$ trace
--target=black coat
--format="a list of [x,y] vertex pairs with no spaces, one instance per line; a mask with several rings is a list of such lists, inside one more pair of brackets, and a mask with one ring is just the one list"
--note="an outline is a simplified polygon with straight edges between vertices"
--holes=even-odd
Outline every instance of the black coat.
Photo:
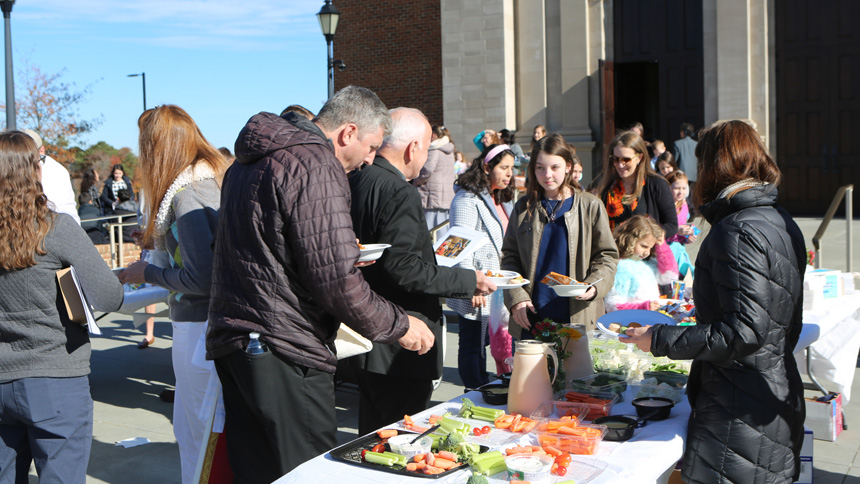
[[[101,208],[104,213],[109,213],[112,211],[114,202],[118,203],[118,196],[112,189],[113,178],[112,176],[107,180],[105,181],[100,199]],[[134,194],[131,181],[127,176],[123,175],[122,179],[125,183],[131,195],[131,200],[135,200]]]
[[367,355],[365,369],[370,372],[419,378],[435,379],[441,376],[442,364],[441,297],[470,298],[476,287],[476,273],[471,270],[437,266],[425,219],[421,197],[416,188],[407,182],[403,175],[384,158],[377,156],[373,163],[350,176],[349,181],[352,194],[351,212],[356,235],[362,244],[383,243],[392,245],[376,263],[361,270],[373,290],[386,299],[399,305],[409,314],[423,320],[434,333],[436,342],[431,351],[424,355],[405,350],[398,344],[374,344],[373,350]]
[[701,212],[712,226],[698,253],[694,288],[698,325],[690,327],[653,326],[652,354],[677,359],[694,359],[688,386],[688,395],[693,411],[690,418],[682,474],[686,483],[789,483],[798,475],[805,414],[802,383],[793,354],[802,326],[802,284],[805,262],[805,251],[802,233],[788,214],[776,205],[777,190],[771,186],[749,188],[728,199],[720,199],[700,207]]
[[[616,224],[620,224],[634,215],[647,215],[657,222],[664,230],[666,240],[678,232],[678,220],[671,188],[666,179],[659,175],[651,173],[646,176],[644,185],[635,210],[626,212],[626,214],[613,219]],[[610,186],[600,194],[602,202],[606,204],[607,196]]]

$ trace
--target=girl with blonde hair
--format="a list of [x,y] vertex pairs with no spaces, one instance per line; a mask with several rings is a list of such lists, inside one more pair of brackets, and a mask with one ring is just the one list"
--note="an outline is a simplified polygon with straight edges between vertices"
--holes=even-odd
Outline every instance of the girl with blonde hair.
[[[222,409],[220,385],[212,362],[205,360],[205,336],[207,324],[213,259],[212,246],[220,205],[221,182],[228,163],[220,152],[206,140],[189,114],[177,106],[167,105],[145,111],[139,119],[140,164],[138,172],[146,198],[145,205],[149,221],[141,236],[141,246],[167,251],[170,267],[161,267],[142,261],[132,264],[120,274],[121,281],[128,283],[152,283],[170,290],[169,305],[173,331],[172,355],[176,384],[173,425],[180,452],[183,484],[196,482],[195,471],[201,448],[208,440],[207,416],[211,416],[217,406]],[[211,430],[220,433],[224,418],[216,418]]]

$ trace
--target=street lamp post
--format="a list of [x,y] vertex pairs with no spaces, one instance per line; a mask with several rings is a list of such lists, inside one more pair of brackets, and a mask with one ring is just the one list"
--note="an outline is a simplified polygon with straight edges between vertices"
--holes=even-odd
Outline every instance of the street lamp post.
[[5,39],[5,73],[6,95],[6,121],[7,129],[13,130],[17,129],[14,87],[14,76],[12,62],[11,35],[11,13],[15,0],[0,0],[0,9],[2,9],[4,19]]
[[146,91],[145,76],[145,72],[138,74],[130,74],[126,77],[138,77],[138,76],[142,77],[143,102],[143,109],[145,112],[147,108],[146,105]]
[[341,70],[345,68],[345,64],[339,60],[333,60],[333,51],[332,44],[340,16],[340,12],[331,4],[331,0],[325,0],[325,4],[317,14],[321,29],[327,44],[327,65],[328,87],[328,99],[334,95],[334,67],[338,66]]

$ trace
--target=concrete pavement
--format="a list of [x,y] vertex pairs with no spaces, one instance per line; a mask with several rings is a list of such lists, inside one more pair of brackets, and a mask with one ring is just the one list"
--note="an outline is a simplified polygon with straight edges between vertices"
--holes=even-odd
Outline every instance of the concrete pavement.
[[[158,396],[163,389],[172,387],[174,381],[170,356],[171,332],[169,322],[159,318],[156,327],[156,344],[144,350],[137,349],[136,344],[142,337],[140,331],[133,328],[130,317],[114,314],[101,320],[104,336],[93,338],[92,371],[90,379],[95,405],[93,448],[88,471],[87,483],[161,483],[168,484],[180,482],[178,450],[172,432],[172,404],[162,402]],[[847,483],[860,484],[860,403],[852,402],[845,406],[845,414],[850,427],[834,443],[815,440],[814,477],[816,484]],[[433,404],[445,401],[462,393],[463,389],[456,368],[457,324],[450,324],[443,382],[433,394]],[[345,442],[357,436],[357,392],[354,386],[342,385],[337,392],[338,441]],[[827,251],[826,267],[844,269],[844,221],[834,220],[829,229],[832,238],[826,238],[824,246]],[[149,438],[153,443],[128,449],[114,446],[115,441],[139,436]],[[820,223],[818,219],[797,219],[808,241],[807,246],[812,247],[811,238]],[[860,255],[854,253],[854,270],[860,270]],[[31,483],[38,483],[34,468],[31,472]],[[854,222],[855,233],[860,233],[860,222]],[[691,257],[695,256],[698,247],[692,246]],[[489,370],[494,372],[494,365],[490,362]],[[857,385],[859,374],[853,379]]]

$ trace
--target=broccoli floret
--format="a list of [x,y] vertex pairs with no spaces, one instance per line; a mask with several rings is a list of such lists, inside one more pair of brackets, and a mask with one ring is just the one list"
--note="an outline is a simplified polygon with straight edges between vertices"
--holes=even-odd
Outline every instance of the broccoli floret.
[[469,459],[472,455],[479,454],[481,450],[480,445],[476,443],[463,442],[458,445],[455,453],[460,457],[460,461],[465,461]]
[[489,481],[483,476],[479,474],[475,473],[473,473],[469,478],[466,483],[467,484],[489,484]]
[[459,412],[459,416],[466,418],[472,418],[472,408],[474,404],[471,400],[467,398],[462,398],[462,404],[461,408]]
[[452,452],[456,453],[459,445],[465,442],[464,437],[457,432],[451,432],[441,441],[439,446],[439,450]]

